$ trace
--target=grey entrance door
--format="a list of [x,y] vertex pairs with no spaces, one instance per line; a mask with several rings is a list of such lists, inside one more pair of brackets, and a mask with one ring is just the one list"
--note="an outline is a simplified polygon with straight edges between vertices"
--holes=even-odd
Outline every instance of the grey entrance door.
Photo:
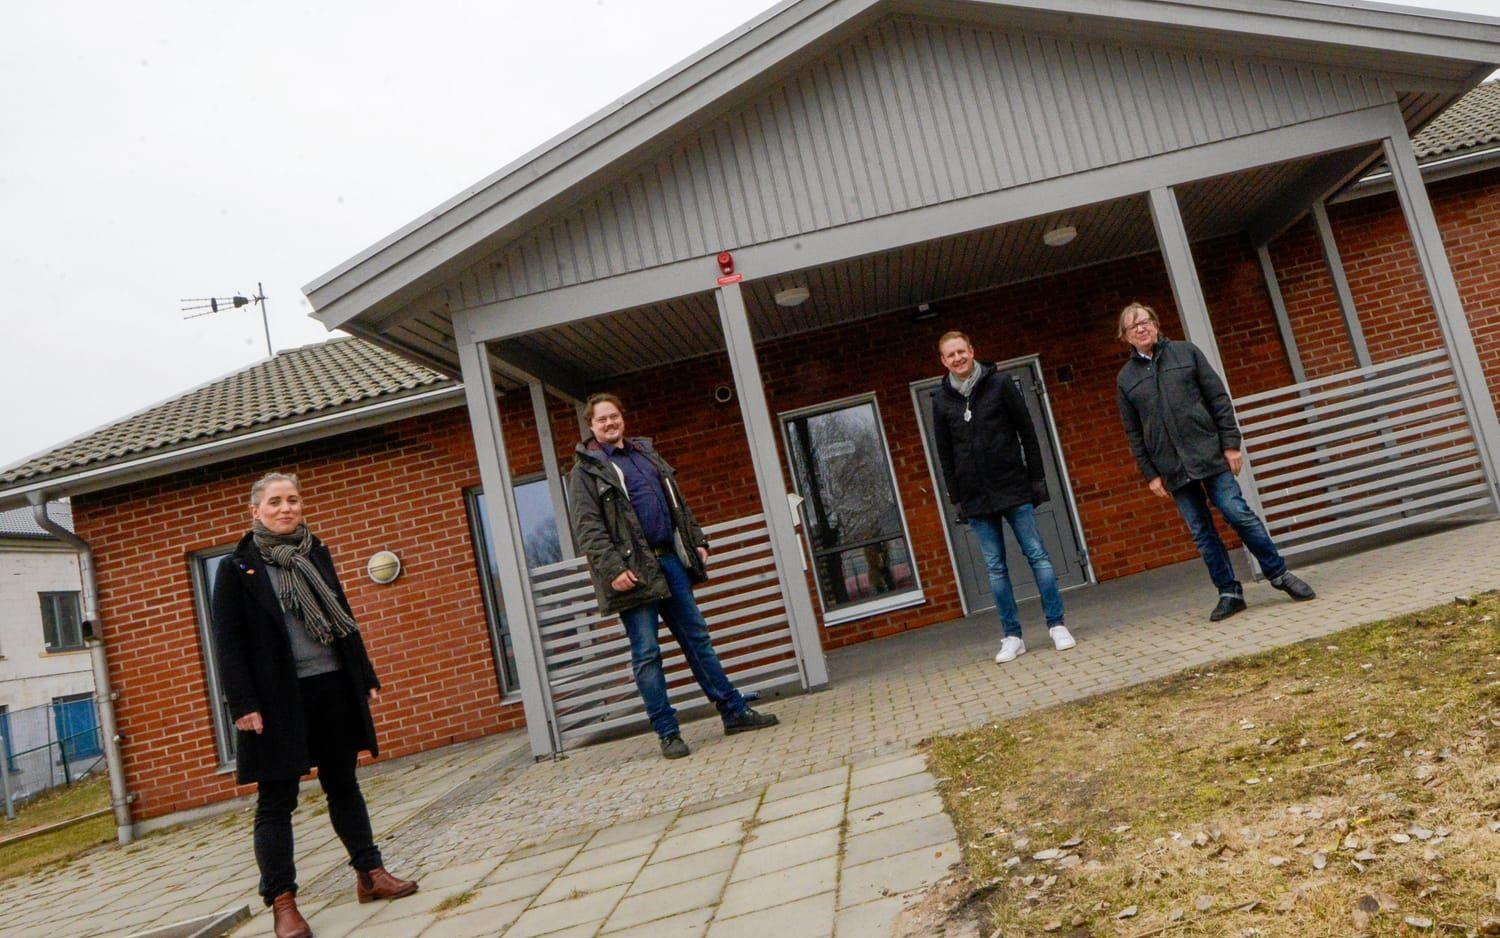
[[[1051,499],[1037,509],[1038,525],[1062,588],[1088,583],[1087,558],[1081,544],[1064,476],[1060,469],[1055,435],[1042,402],[1043,389],[1035,359],[1003,366],[1006,377],[1016,379],[1023,389],[1039,438]],[[978,539],[967,525],[959,524],[945,487],[935,445],[932,426],[933,400],[943,379],[935,378],[912,384],[912,389],[948,536],[966,609],[971,614],[995,607]],[[1004,525],[1008,574],[1018,600],[1035,597],[1038,593],[1030,570],[1008,525]]]

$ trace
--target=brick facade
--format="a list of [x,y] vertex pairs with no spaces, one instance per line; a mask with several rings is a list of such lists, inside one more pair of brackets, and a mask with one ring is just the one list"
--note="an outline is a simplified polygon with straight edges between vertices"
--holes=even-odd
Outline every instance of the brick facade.
[[[95,546],[129,781],[141,819],[217,801],[236,792],[230,777],[218,774],[188,569],[191,553],[233,542],[246,529],[245,494],[253,478],[274,467],[301,473],[315,530],[329,542],[388,693],[376,713],[386,756],[413,752],[519,725],[520,707],[499,701],[463,494],[480,483],[465,413],[458,409],[76,499],[77,530]],[[937,304],[938,319],[915,324],[905,312],[766,343],[758,350],[770,408],[777,413],[873,391],[877,400],[927,602],[922,605],[828,628],[823,643],[832,648],[958,617],[961,607],[910,392],[910,383],[941,373],[933,343],[946,329],[964,329],[988,360],[1038,355],[1095,573],[1106,580],[1196,556],[1173,505],[1147,496],[1125,445],[1114,403],[1114,379],[1125,352],[1114,336],[1114,315],[1125,302],[1139,298],[1158,309],[1168,335],[1181,335],[1162,260],[1153,253]],[[624,397],[631,434],[651,436],[679,471],[684,492],[705,525],[760,510],[737,403],[716,404],[713,387],[732,383],[727,360],[720,354],[675,367],[668,382],[659,370],[610,380],[607,387]],[[1395,196],[1381,195],[1330,209],[1369,345],[1377,362],[1441,344]],[[1237,396],[1288,384],[1291,376],[1253,250],[1237,236],[1194,247],[1230,387]],[[1500,172],[1434,184],[1430,192],[1492,390],[1500,387]],[[1352,353],[1310,222],[1279,239],[1272,252],[1308,375],[1314,377],[1352,368]],[[514,472],[521,477],[542,467],[525,393],[504,397],[502,411]],[[378,588],[362,574],[364,560],[383,547],[398,551],[406,569],[396,584]],[[551,417],[565,468],[578,428],[568,405],[556,404]]]

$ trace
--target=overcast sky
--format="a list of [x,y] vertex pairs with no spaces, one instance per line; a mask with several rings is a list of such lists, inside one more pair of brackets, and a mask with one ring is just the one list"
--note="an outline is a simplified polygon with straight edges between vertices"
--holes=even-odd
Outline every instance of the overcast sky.
[[[300,286],[774,4],[772,0],[512,0],[508,2],[224,2],[67,2],[8,4],[0,44],[0,314],[0,466],[265,357],[261,318],[252,308],[186,321],[179,309],[181,298],[251,292],[264,281],[276,350],[323,341],[329,336],[310,316]],[[1495,0],[1408,0],[1409,4],[1485,14]]]

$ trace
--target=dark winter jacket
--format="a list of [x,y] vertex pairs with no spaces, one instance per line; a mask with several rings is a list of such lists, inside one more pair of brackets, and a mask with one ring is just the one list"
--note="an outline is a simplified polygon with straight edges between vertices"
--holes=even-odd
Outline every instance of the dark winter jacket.
[[[574,464],[569,471],[569,487],[572,521],[577,547],[587,557],[601,612],[612,613],[669,597],[670,591],[655,553],[648,545],[639,520],[631,504],[621,473],[605,456],[600,445],[591,438],[577,445]],[[707,579],[706,569],[696,549],[709,544],[682,496],[674,470],[658,455],[647,438],[630,438],[627,444],[647,456],[660,474],[672,517],[674,540],[681,542],[678,555],[694,584]],[[638,584],[627,592],[616,591],[610,584],[627,568],[635,574]]]
[[1133,351],[1117,378],[1117,402],[1129,444],[1143,478],[1148,481],[1160,476],[1168,490],[1176,490],[1192,481],[1217,475],[1229,469],[1223,450],[1241,448],[1241,436],[1226,387],[1197,347],[1186,341],[1160,339],[1149,362]]
[[[262,733],[237,730],[237,781],[241,784],[300,777],[311,769],[305,716],[283,609],[250,533],[217,569],[212,599],[212,622],[219,678],[233,719],[258,711],[265,726]],[[368,703],[368,690],[380,687],[359,632],[335,639],[332,646],[349,678],[361,723],[356,729],[355,748],[379,755]],[[340,602],[353,616],[326,546],[317,540],[309,557],[337,594]]]
[[966,518],[1005,512],[1025,504],[1045,501],[1045,470],[1036,433],[1020,384],[992,364],[985,364],[986,372],[972,389],[969,403],[970,419],[965,421],[966,401],[946,377],[934,399],[934,435],[948,496]]

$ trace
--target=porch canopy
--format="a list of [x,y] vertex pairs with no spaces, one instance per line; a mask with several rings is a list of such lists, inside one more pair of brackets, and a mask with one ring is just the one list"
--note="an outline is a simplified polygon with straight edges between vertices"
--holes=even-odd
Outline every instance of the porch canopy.
[[[1296,497],[1273,527],[1316,545],[1436,512],[1496,505],[1500,430],[1408,136],[1500,63],[1500,20],[1344,2],[1189,0],[795,0],[785,3],[305,287],[319,319],[464,380],[484,480],[499,567],[534,753],[555,752],[586,729],[636,719],[623,646],[593,611],[578,559],[527,574],[494,391],[530,385],[546,435],[544,392],[577,401],[611,376],[727,351],[759,489],[761,512],[730,524],[740,564],[718,615],[750,678],[816,687],[828,679],[754,347],[755,343],[1144,252],[1161,252],[1186,334],[1222,367],[1189,244],[1243,231],[1257,247],[1297,384],[1239,400],[1253,458],[1263,437],[1271,469]],[[1310,212],[1325,232],[1324,202],[1378,161],[1388,162],[1444,340],[1442,353],[1363,368],[1305,383],[1265,245]],[[790,311],[775,305],[775,292],[806,285],[810,301]],[[1068,225],[1078,234],[1063,250],[1044,245],[1044,233]],[[1418,497],[1391,493],[1409,482],[1425,486]],[[1437,457],[1423,444],[1445,432]]]

